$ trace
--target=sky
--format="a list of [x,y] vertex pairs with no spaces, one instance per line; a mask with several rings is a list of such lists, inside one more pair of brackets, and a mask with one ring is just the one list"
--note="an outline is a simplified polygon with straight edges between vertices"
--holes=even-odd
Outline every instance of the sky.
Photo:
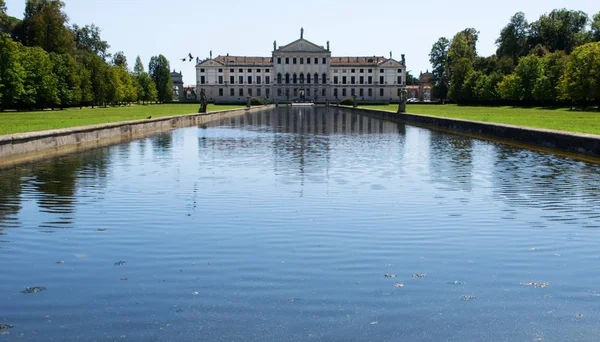
[[[278,1],[203,0],[171,1],[149,0],[63,0],[70,24],[84,25],[93,23],[102,29],[101,37],[111,45],[110,52],[124,51],[131,70],[138,54],[142,59],[146,69],[151,56],[162,54],[168,59],[172,70],[182,71],[185,84],[196,84],[194,62],[182,62],[181,58],[191,53],[193,57],[208,58],[212,49],[213,57],[226,54],[244,56],[271,56],[273,41],[277,41],[279,47],[300,38],[300,28],[304,27],[304,38],[318,45],[325,46],[328,40],[333,56],[389,56],[390,50],[398,61],[402,53],[406,55],[407,69],[415,76],[431,68],[428,55],[432,45],[441,37],[451,38],[458,32],[468,27],[476,28],[480,33],[477,49],[480,56],[488,56],[496,52],[495,42],[501,30],[516,12],[523,11],[530,22],[535,21],[543,14],[559,8],[581,10],[591,16],[600,10],[595,0],[534,0],[472,1],[462,0],[446,1],[433,0],[422,2],[416,1],[381,0],[376,2],[351,0],[341,1],[318,0]],[[22,19],[26,0],[6,0],[8,15]]]

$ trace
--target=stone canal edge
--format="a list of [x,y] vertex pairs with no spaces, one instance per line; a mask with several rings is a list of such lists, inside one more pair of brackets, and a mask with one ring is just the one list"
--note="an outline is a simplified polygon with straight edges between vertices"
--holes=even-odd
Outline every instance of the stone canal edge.
[[198,125],[243,115],[248,112],[261,111],[272,106],[258,106],[256,107],[217,111],[199,114],[199,113],[168,116],[150,119],[126,121],[43,131],[12,134],[0,136],[0,168],[7,168],[21,163],[34,161],[80,151],[91,148],[111,145],[146,136],[152,134],[177,128]]

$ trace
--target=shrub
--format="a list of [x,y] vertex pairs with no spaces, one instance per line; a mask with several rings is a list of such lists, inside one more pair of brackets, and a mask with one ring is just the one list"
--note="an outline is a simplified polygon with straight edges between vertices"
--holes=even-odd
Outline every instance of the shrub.
[[263,105],[265,104],[263,100],[259,98],[251,98],[250,101],[251,105],[254,106],[258,106]]
[[346,98],[340,102],[340,105],[349,106],[354,106],[355,102],[353,98]]

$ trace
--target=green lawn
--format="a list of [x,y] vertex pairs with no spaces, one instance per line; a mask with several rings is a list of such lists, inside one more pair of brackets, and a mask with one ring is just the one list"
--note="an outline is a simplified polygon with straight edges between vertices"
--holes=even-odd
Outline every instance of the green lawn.
[[[63,110],[53,110],[22,112],[9,111],[5,112],[0,112],[0,135],[16,133],[37,131],[105,123],[133,120],[144,119],[151,115],[154,118],[165,116],[194,113],[198,112],[199,104],[154,104],[150,105],[137,105],[117,107],[100,108],[102,107],[80,109],[76,108],[71,108]],[[226,106],[208,104],[208,112],[214,111],[240,108],[244,106]]]
[[[567,108],[555,109],[531,108],[497,107],[464,106],[450,105],[416,105],[407,104],[407,113],[447,117],[477,121],[509,124],[513,125],[557,130],[575,132],[595,134],[600,134],[600,112],[594,111],[571,111]],[[398,105],[383,105],[381,106],[359,106],[363,108],[367,108],[390,111],[397,111]]]

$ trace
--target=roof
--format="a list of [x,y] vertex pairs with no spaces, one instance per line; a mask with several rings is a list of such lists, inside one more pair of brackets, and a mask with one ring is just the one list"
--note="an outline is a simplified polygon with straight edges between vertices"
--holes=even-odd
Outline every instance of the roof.
[[331,64],[369,64],[378,65],[383,63],[389,60],[383,57],[371,56],[369,57],[331,57]]
[[231,64],[272,64],[272,57],[259,57],[237,56],[223,56],[219,56],[214,59],[218,62],[226,65]]

